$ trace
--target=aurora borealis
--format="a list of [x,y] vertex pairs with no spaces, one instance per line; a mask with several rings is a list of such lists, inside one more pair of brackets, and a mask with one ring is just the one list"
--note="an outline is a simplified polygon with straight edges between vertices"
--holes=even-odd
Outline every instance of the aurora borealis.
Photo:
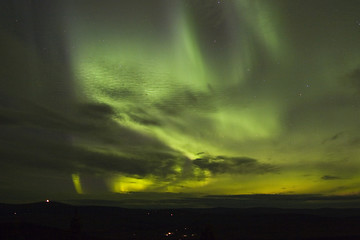
[[7,14],[2,14],[1,47],[3,54],[1,67],[0,104],[1,154],[0,201],[11,202],[35,201],[49,198],[62,200],[77,199],[109,200],[144,199],[180,199],[184,196],[194,199],[216,194],[218,200],[232,196],[285,195],[306,201],[308,195],[333,198],[357,196],[360,190],[360,55],[360,30],[359,1],[353,0],[304,1],[296,0],[199,0],[103,1],[89,0],[85,1],[36,1],[29,3],[5,1],[0,4]]

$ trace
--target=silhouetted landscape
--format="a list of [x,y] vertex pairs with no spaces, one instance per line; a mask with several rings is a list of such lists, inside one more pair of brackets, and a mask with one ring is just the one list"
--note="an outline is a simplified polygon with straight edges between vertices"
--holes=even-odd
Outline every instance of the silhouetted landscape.
[[194,209],[130,209],[114,207],[84,206],[76,206],[53,202],[43,202],[39,203],[15,205],[0,204],[0,239],[87,239],[91,240],[132,239],[235,239],[360,239],[360,209],[295,209],[261,208],[232,209],[228,208]]

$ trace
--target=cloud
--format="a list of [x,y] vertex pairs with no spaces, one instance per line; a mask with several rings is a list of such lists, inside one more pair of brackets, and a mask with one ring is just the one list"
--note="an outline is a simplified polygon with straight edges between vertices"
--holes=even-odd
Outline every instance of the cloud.
[[339,132],[337,133],[331,137],[329,138],[324,139],[322,143],[324,144],[325,143],[333,141],[339,140],[339,139],[344,137],[344,132]]
[[114,111],[112,107],[106,104],[102,103],[83,103],[85,104],[81,104],[79,107],[80,112],[86,116],[98,118],[106,117],[111,115],[114,114]]
[[325,175],[321,177],[321,179],[326,180],[334,180],[343,179],[341,177],[328,175]]
[[125,112],[126,115],[133,121],[140,124],[148,126],[160,126],[162,125],[161,120],[159,120],[157,116],[153,114],[150,114],[149,112],[144,109],[140,107],[133,107]]
[[[92,174],[101,174],[120,173],[143,177],[150,174],[163,179],[175,173],[173,169],[176,164],[182,166],[187,159],[180,153],[172,149],[155,137],[126,127],[113,119],[116,113],[111,106],[103,103],[88,102],[76,104],[71,112],[66,113],[31,102],[27,102],[22,110],[0,108],[0,126],[2,130],[0,136],[2,160],[8,167],[15,166],[28,167],[32,169],[55,170],[61,173],[85,172]],[[135,113],[141,117],[148,117],[146,111],[139,110]]]
[[[37,131],[38,137],[33,139],[33,128],[27,131],[23,128],[18,128],[21,131],[11,132],[14,138],[7,141],[0,140],[0,151],[2,154],[2,178],[6,180],[3,185],[8,185],[13,181],[18,182],[18,186],[27,186],[29,181],[36,185],[41,185],[44,180],[48,186],[52,183],[58,184],[59,179],[63,179],[70,192],[73,187],[72,183],[65,181],[70,179],[73,173],[80,173],[82,181],[90,192],[95,189],[94,184],[101,183],[115,176],[127,176],[139,179],[150,177],[159,181],[172,181],[180,174],[174,170],[190,161],[179,153],[165,146],[157,145],[157,147],[149,148],[149,146],[155,142],[148,138],[149,144],[145,141],[140,145],[135,147],[127,146],[120,146],[115,150],[106,144],[84,145],[75,144],[71,141],[66,141],[54,140],[56,137],[55,133],[44,129]],[[97,189],[98,192],[104,191],[108,191],[108,185],[101,184]],[[10,180],[14,178],[14,173],[21,177],[18,179],[27,179],[27,181],[19,180]]]
[[192,163],[202,169],[206,169],[215,174],[221,174],[225,173],[236,174],[263,174],[277,171],[276,166],[269,164],[259,163],[258,160],[246,157],[233,157],[217,156],[213,157],[209,156],[204,157],[195,159]]
[[348,78],[348,82],[350,85],[352,87],[356,89],[357,89],[358,93],[360,93],[360,67],[354,70],[347,76]]
[[184,112],[193,110],[205,112],[210,112],[215,110],[215,98],[214,94],[210,94],[206,92],[202,92],[179,86],[176,91],[172,90],[168,93],[167,97],[164,98],[160,101],[155,102],[154,105],[156,108],[164,114],[170,116],[178,116]]
[[84,150],[80,150],[78,154],[79,159],[77,162],[80,171],[96,173],[121,173],[127,175],[136,175],[142,177],[149,175],[153,175],[162,178],[166,178],[170,175],[175,174],[174,167],[175,166],[182,163],[185,159],[175,153],[166,153],[154,150],[154,151],[143,152],[136,154],[123,153],[122,155],[118,154],[94,152]]

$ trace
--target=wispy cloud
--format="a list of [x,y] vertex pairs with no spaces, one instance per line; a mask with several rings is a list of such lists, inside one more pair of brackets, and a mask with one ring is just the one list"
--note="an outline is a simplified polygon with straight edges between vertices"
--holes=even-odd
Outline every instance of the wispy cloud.
[[210,171],[214,174],[230,173],[231,174],[261,174],[278,171],[277,167],[274,165],[262,163],[255,159],[246,157],[237,157],[215,156],[203,156],[205,157],[194,159],[193,164],[203,169],[206,169]]

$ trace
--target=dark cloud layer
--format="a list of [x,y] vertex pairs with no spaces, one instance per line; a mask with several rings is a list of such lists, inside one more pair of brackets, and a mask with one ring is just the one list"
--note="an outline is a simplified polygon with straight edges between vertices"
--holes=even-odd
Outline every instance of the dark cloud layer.
[[79,166],[78,172],[82,172],[105,173],[103,174],[112,173],[121,173],[127,175],[136,175],[142,177],[144,177],[151,174],[164,179],[171,175],[176,173],[172,170],[175,165],[184,160],[174,154],[158,152],[154,151],[142,153],[138,155],[122,156],[86,151],[82,151],[77,155],[79,159],[77,162]]
[[80,112],[84,114],[86,116],[98,118],[101,118],[113,115],[114,113],[114,111],[112,107],[108,105],[103,103],[101,104],[95,104],[88,103],[81,105],[79,108]]
[[203,169],[206,169],[215,174],[229,173],[234,174],[262,174],[272,172],[276,172],[277,170],[276,166],[269,164],[260,163],[258,160],[246,157],[233,157],[217,156],[213,157],[209,156],[203,156],[205,157],[194,159],[193,164]]
[[[163,176],[171,172],[172,167],[181,155],[156,139],[122,127],[114,123],[112,119],[114,112],[108,105],[87,103],[79,106],[80,111],[66,117],[55,111],[43,107],[30,105],[32,110],[28,112],[22,112],[2,109],[4,115],[2,124],[7,125],[11,124],[10,128],[3,126],[2,139],[7,141],[2,144],[3,161],[14,162],[21,165],[33,165],[42,168],[52,168],[60,170],[64,168],[71,172],[75,170],[80,171],[108,171],[142,175],[154,174]],[[71,141],[73,137],[92,139],[105,149],[109,147],[105,144],[110,142],[117,145],[118,154],[98,152],[76,146]]]
[[334,180],[343,179],[341,177],[328,175],[325,175],[321,177],[321,179],[326,180]]

